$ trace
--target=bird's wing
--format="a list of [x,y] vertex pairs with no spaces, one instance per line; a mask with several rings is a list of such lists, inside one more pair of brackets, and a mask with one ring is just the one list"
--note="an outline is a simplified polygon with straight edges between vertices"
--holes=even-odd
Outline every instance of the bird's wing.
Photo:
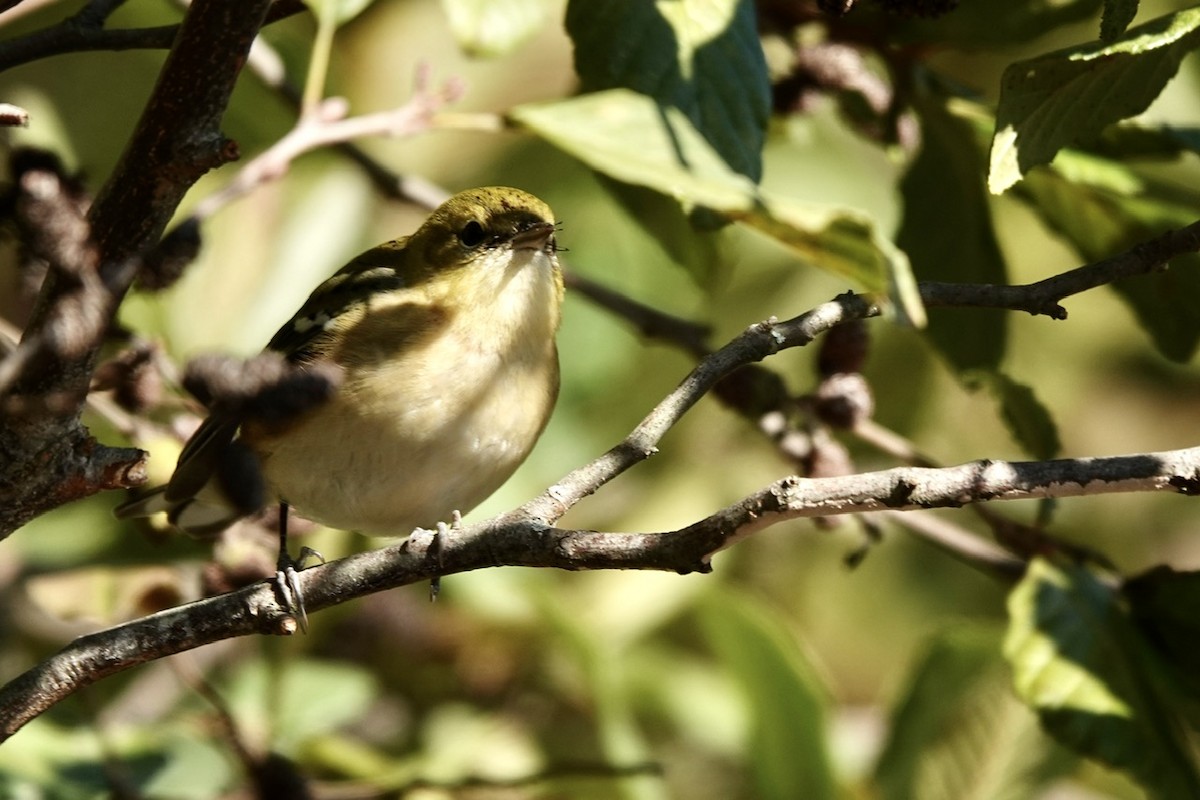
[[398,239],[368,250],[357,257],[315,289],[303,306],[270,340],[266,349],[282,353],[293,363],[303,363],[310,360],[321,351],[332,335],[330,331],[337,318],[365,305],[372,295],[402,288],[406,283],[402,268],[406,239]]
[[[171,522],[188,533],[203,535],[220,531],[239,518],[258,509],[249,507],[257,495],[244,487],[216,486],[225,470],[250,480],[250,471],[243,466],[248,448],[239,445],[238,436],[241,421],[231,413],[214,410],[188,441],[180,455],[174,474],[168,483],[118,507],[114,512],[121,518],[151,515],[159,511],[167,511]],[[303,364],[318,356],[331,338],[333,320],[352,315],[372,294],[402,288],[405,284],[403,273],[405,239],[398,239],[363,252],[317,288],[292,319],[283,325],[269,342],[267,349],[282,353],[292,363]],[[261,475],[253,476],[261,487]]]

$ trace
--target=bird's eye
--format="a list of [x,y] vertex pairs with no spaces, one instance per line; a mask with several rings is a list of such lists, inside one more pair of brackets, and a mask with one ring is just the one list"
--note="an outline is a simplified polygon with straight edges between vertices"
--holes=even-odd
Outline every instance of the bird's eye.
[[483,226],[479,222],[472,220],[465,225],[458,233],[458,240],[465,246],[469,248],[474,248],[483,243],[486,238],[486,232]]

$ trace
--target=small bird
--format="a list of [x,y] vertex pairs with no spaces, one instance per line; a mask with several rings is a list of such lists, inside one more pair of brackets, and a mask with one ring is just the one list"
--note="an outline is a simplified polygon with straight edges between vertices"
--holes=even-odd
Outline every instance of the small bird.
[[[216,533],[251,511],[219,472],[224,454],[239,450],[253,452],[269,497],[329,527],[397,537],[472,508],[496,490],[526,458],[547,423],[559,389],[559,368],[555,337],[560,321],[564,282],[556,253],[556,225],[551,209],[539,198],[514,188],[488,187],[459,192],[434,211],[415,233],[365,251],[320,285],[266,346],[300,368],[333,368],[340,377],[330,399],[275,426],[215,408],[185,446],[170,482],[115,509],[120,519],[166,511],[172,524],[197,536]],[[286,515],[281,526],[280,576],[294,565],[286,553]]]

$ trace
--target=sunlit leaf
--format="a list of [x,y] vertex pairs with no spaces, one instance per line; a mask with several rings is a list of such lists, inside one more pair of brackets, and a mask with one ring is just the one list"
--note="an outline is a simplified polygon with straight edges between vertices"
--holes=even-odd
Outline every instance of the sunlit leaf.
[[756,24],[754,5],[748,0],[681,0],[651,3],[644,0],[575,0],[567,5],[566,26],[574,44],[575,67],[585,92],[626,88],[653,98],[659,104],[681,110],[693,126],[733,170],[757,181],[762,173],[762,150],[770,106],[770,83]]
[[1144,111],[1174,75],[1183,57],[1200,43],[1200,8],[1193,8],[1158,18],[1131,30],[1115,42],[1104,44],[1090,43],[1011,64],[1004,72],[991,155],[989,188],[999,194],[1017,182],[1033,166],[1049,162],[1062,147],[1095,138],[1106,126]]
[[442,0],[442,5],[456,40],[463,51],[474,56],[491,57],[503,55],[512,51],[540,30],[547,22],[553,4],[548,0]]
[[621,88],[557,102],[519,106],[510,115],[517,122],[606,176],[628,183],[648,187],[679,201],[685,208],[706,207],[769,234],[799,251],[807,262],[857,283],[864,290],[889,293],[903,313],[917,325],[925,321],[905,255],[881,235],[867,216],[854,210],[815,206],[775,196],[760,190],[750,179],[730,168],[678,110],[655,103],[651,98]]
[[1037,711],[1046,730],[1069,748],[1131,774],[1154,795],[1168,798],[1200,796],[1200,773],[1187,745],[1176,710],[1179,699],[1166,691],[1154,654],[1132,627],[1116,591],[1083,565],[1060,566],[1037,558],[1009,597],[1010,624],[1004,652],[1012,667],[1017,694]]
[[766,610],[745,599],[724,593],[706,599],[698,611],[698,618],[711,647],[743,691],[751,713],[751,762],[760,800],[823,800],[837,797],[826,744],[826,711],[830,698],[794,640]]

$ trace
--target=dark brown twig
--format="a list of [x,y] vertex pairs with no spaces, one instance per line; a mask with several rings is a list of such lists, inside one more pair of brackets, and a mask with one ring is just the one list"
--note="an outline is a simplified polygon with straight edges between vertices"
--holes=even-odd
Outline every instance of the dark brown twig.
[[[5,42],[0,49],[0,71],[41,59],[69,53],[96,51],[118,51],[140,49],[166,49],[171,47],[180,29],[180,25],[168,25],[144,28],[122,29],[107,29],[103,26],[108,17],[121,3],[110,0],[92,0],[78,12],[56,25]],[[308,10],[301,0],[274,0],[263,23],[268,24]],[[0,13],[18,5],[12,0],[0,3]]]
[[1031,284],[1011,286],[925,282],[920,285],[922,299],[927,306],[982,307],[1024,311],[1036,315],[1046,315],[1056,319],[1067,319],[1067,312],[1060,302],[1067,297],[1132,277],[1156,271],[1178,256],[1200,251],[1200,220],[1179,229],[1170,231],[1141,243],[1121,253],[1053,276]]

